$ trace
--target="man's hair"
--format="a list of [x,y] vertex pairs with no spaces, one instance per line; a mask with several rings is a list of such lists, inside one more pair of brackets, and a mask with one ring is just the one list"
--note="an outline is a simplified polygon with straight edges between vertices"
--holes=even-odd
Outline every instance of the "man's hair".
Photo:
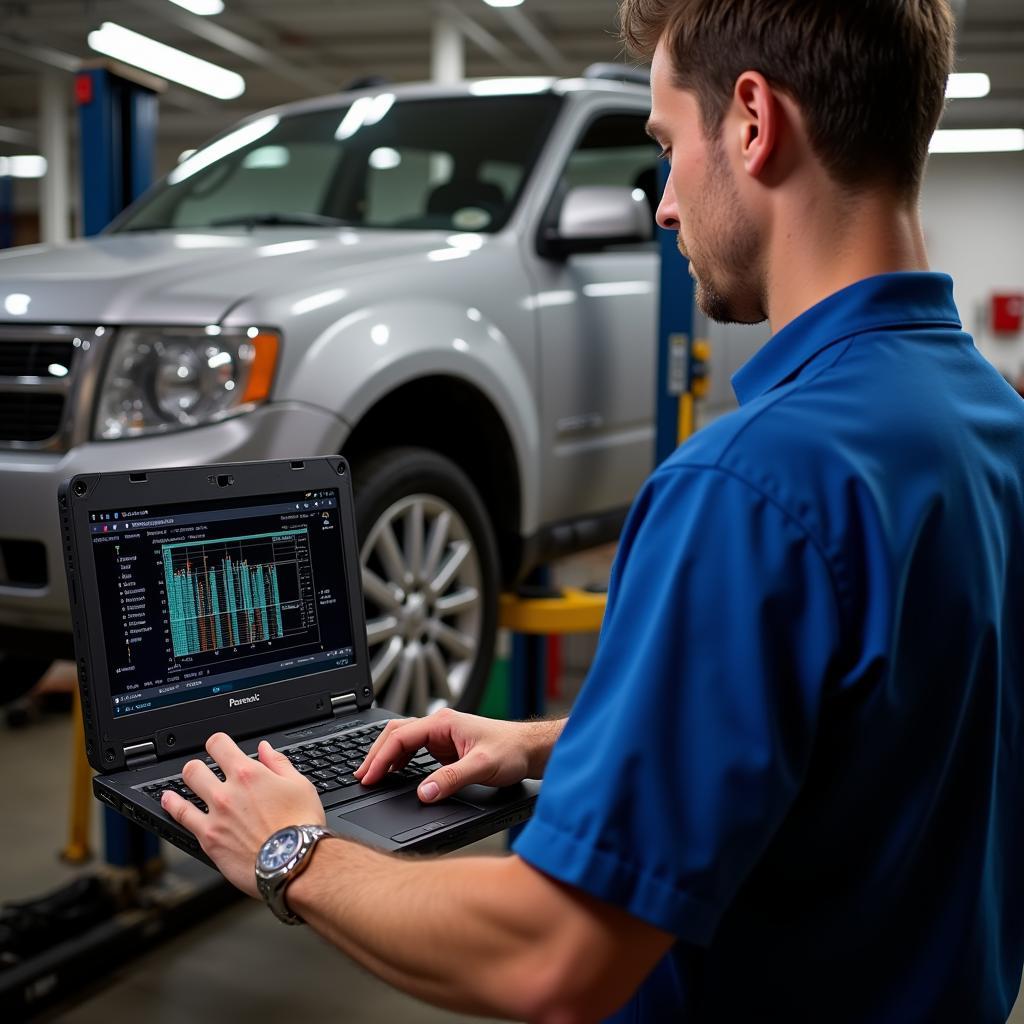
[[620,0],[622,38],[636,54],[649,60],[663,36],[677,86],[697,94],[706,135],[718,135],[738,77],[746,70],[758,71],[775,87],[790,95],[802,110],[813,151],[836,181],[854,190],[868,184],[885,183],[910,196],[920,187],[930,139],[943,109],[946,80],[953,63],[954,23],[948,0]]

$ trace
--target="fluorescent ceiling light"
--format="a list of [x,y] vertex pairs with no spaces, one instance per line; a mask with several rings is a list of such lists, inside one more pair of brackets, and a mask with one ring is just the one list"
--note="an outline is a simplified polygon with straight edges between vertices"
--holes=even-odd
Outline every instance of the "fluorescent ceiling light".
[[514,7],[522,4],[524,0],[483,0],[487,5],[498,8],[507,7]]
[[89,33],[88,44],[94,50],[162,77],[223,100],[235,99],[245,91],[245,81],[239,74],[164,44],[111,22],[104,22],[100,29]]
[[47,167],[46,158],[40,155],[17,155],[13,156],[0,157],[0,177],[7,176],[18,178],[40,178],[45,175]]
[[988,95],[991,89],[989,76],[984,73],[953,73],[948,77],[945,97],[949,99],[981,98]]
[[199,150],[172,170],[168,176],[168,182],[173,185],[187,178],[220,159],[256,141],[271,131],[280,122],[277,115],[269,115],[246,124]]
[[170,0],[172,2],[196,15],[207,16],[220,14],[224,9],[224,3],[220,0]]
[[554,78],[546,77],[511,77],[501,78],[483,79],[471,82],[469,86],[470,92],[475,95],[501,95],[539,93],[551,88],[554,82]]
[[929,152],[936,153],[1024,152],[1024,129],[1010,128],[1001,129],[940,129],[935,132],[929,146]]

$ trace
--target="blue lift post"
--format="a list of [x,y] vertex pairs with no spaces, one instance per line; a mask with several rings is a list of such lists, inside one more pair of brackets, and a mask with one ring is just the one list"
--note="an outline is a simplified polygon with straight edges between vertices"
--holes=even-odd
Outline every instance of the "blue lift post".
[[85,236],[95,235],[148,187],[153,178],[157,119],[157,93],[104,67],[78,72],[75,82],[75,92],[79,110],[83,227]]
[[12,247],[14,234],[14,213],[13,180],[12,176],[8,174],[0,174],[0,249]]
[[[74,82],[79,114],[83,226],[85,236],[95,235],[147,188],[153,179],[157,120],[157,93],[102,66],[79,71]],[[104,812],[105,860],[114,867],[138,870],[141,874],[160,870],[160,840],[106,806]]]
[[[694,289],[688,270],[689,264],[679,251],[676,231],[657,228],[661,255],[660,265],[659,320],[657,342],[657,368],[655,465],[660,465],[693,429],[693,395],[697,377],[704,374],[703,360],[695,357],[694,324]],[[663,192],[668,180],[668,163],[659,164],[659,196]]]
[[[510,669],[509,717],[515,722],[543,715],[545,711],[547,658],[549,636],[516,631],[512,637],[512,647]],[[550,581],[550,569],[542,565],[530,574],[524,593],[533,592],[538,595],[547,591]]]

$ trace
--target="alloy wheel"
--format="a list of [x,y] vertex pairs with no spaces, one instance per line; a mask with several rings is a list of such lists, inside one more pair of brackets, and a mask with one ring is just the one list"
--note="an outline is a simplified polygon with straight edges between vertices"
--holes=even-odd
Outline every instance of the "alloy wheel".
[[430,494],[413,494],[396,501],[381,514],[368,533],[361,549],[362,580],[367,610],[367,633],[374,689],[378,705],[402,714],[421,716],[458,703],[467,686],[480,647],[484,616],[480,559],[471,534],[460,514],[447,501]]

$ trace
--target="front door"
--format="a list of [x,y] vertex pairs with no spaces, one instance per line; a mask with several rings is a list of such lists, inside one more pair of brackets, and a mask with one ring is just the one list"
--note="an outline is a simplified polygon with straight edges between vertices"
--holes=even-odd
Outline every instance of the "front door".
[[[610,246],[600,251],[573,255],[562,261],[535,256],[529,269],[536,289],[530,301],[536,310],[540,341],[540,387],[545,454],[542,520],[548,522],[626,507],[653,466],[657,287],[659,260],[657,244],[653,242]],[[596,116],[583,129],[565,165],[554,195],[556,203],[575,187],[585,185],[620,186],[642,191],[654,214],[657,148],[645,134],[645,114],[618,112]],[[557,221],[557,208],[548,213]]]

